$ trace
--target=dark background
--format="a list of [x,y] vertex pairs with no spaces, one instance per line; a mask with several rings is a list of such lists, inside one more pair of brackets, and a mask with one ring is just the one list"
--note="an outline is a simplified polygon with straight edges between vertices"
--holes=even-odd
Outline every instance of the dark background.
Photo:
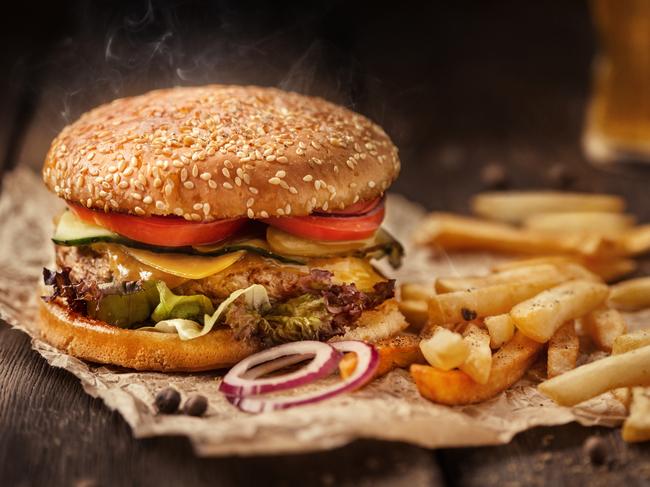
[[[250,2],[230,1],[120,2],[112,1],[34,2],[22,0],[0,11],[0,168],[2,173],[19,163],[39,170],[50,141],[64,125],[100,102],[160,87],[214,82],[271,85],[322,96],[365,114],[384,126],[400,149],[404,170],[394,189],[432,209],[467,210],[467,197],[487,185],[481,175],[485,167],[497,165],[504,169],[511,188],[561,187],[585,191],[607,191],[627,196],[632,211],[642,219],[650,219],[647,174],[625,170],[593,168],[582,156],[580,138],[590,82],[590,68],[596,45],[586,1],[512,1],[396,2],[382,7],[380,2]],[[260,485],[464,485],[647,485],[650,481],[649,448],[623,445],[617,431],[573,426],[538,429],[522,434],[506,447],[432,451],[401,444],[360,441],[336,451],[312,455],[245,459],[195,459],[185,438],[133,440],[124,420],[84,393],[75,377],[49,366],[30,348],[27,337],[0,324],[0,485]],[[607,466],[592,466],[580,449],[585,438],[595,433],[604,437],[608,450]]]
[[[589,171],[581,157],[578,144],[589,85],[590,63],[596,46],[585,1],[554,2],[497,1],[400,2],[382,7],[380,2],[244,2],[230,1],[120,2],[108,1],[42,2],[37,9],[30,1],[20,3],[21,13],[2,16],[2,71],[13,101],[22,107],[19,132],[30,117],[32,127],[22,140],[12,135],[7,162],[40,165],[50,141],[64,125],[98,103],[160,87],[214,82],[271,85],[327,98],[357,110],[383,125],[399,147],[404,165],[403,177],[394,188],[432,207],[458,206],[480,186],[480,167],[490,163],[507,164],[512,185],[523,187],[552,185],[544,171],[556,163],[569,164],[578,177]],[[599,182],[578,179],[573,184],[577,189],[600,190]],[[537,166],[539,174],[531,178],[529,168]]]

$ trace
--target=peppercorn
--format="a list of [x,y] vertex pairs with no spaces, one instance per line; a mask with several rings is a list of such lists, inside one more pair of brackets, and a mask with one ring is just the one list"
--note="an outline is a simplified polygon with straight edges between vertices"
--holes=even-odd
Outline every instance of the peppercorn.
[[593,435],[586,439],[583,445],[583,451],[588,457],[591,463],[595,465],[602,465],[606,463],[608,455],[608,450],[606,442],[601,437]]
[[473,320],[477,318],[477,312],[473,310],[471,310],[467,308],[462,308],[461,310],[461,314],[463,318],[465,321],[469,321]]
[[180,404],[181,398],[180,393],[175,389],[171,387],[166,388],[161,390],[156,394],[155,401],[155,405],[159,413],[167,414],[171,414],[176,412]]
[[206,397],[201,395],[194,395],[189,398],[185,403],[183,407],[183,412],[188,415],[195,416],[202,416],[206,411],[208,406],[208,402]]

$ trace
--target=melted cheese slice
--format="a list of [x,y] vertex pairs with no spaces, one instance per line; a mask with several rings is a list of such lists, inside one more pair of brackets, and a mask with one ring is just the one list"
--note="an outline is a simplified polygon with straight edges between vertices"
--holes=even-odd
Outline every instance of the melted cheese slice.
[[331,259],[315,260],[310,263],[310,267],[318,269],[323,269],[333,273],[333,282],[336,284],[345,284],[354,283],[360,291],[372,291],[374,284],[387,280],[379,275],[367,260],[351,257],[344,258],[335,258]]
[[195,280],[201,279],[223,271],[238,261],[246,252],[242,250],[224,255],[214,257],[206,256],[197,256],[184,254],[164,253],[157,253],[139,249],[129,248],[123,248],[129,255],[144,264],[160,271],[176,276],[188,279]]

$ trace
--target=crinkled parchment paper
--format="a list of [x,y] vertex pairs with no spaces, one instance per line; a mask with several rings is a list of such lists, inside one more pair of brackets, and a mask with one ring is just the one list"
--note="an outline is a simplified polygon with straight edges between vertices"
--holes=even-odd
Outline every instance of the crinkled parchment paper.
[[[453,408],[436,405],[420,397],[407,372],[399,369],[354,393],[343,395],[325,402],[278,412],[251,415],[240,412],[225,401],[217,390],[219,373],[187,374],[144,373],[86,363],[57,351],[39,339],[36,313],[37,287],[42,267],[52,260],[51,218],[63,205],[44,189],[38,176],[26,170],[17,170],[5,178],[0,200],[0,317],[32,336],[32,347],[53,366],[64,368],[77,376],[88,394],[101,397],[108,407],[117,410],[131,426],[134,436],[183,435],[189,437],[198,455],[248,455],[316,451],[340,446],[358,438],[367,438],[402,441],[432,448],[506,443],[518,432],[540,425],[556,425],[574,421],[587,425],[617,425],[625,412],[609,394],[574,408],[559,407],[535,391],[535,371],[497,398],[478,405]],[[411,248],[409,236],[414,226],[424,213],[422,209],[398,196],[391,196],[386,226],[406,245],[408,255],[405,266],[396,273],[386,268],[387,273],[397,278],[415,281],[431,281],[434,276],[485,272],[496,258],[487,254],[480,255],[444,256],[431,260],[426,251]],[[206,417],[198,418],[177,415],[156,415],[152,407],[153,397],[158,390],[169,385],[175,386],[185,396],[191,393],[201,393],[209,398],[209,409]]]

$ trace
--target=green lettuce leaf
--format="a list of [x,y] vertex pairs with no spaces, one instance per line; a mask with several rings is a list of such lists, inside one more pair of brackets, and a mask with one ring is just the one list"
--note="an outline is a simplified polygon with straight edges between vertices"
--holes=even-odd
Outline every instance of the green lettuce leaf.
[[155,283],[159,294],[160,301],[151,315],[152,320],[156,322],[173,319],[182,319],[191,320],[198,319],[206,314],[209,315],[214,312],[214,308],[210,299],[203,295],[180,296],[173,293],[163,281],[159,281]]
[[194,320],[179,317],[159,321],[155,326],[139,328],[141,330],[156,331],[166,333],[178,333],[180,340],[188,340],[197,338],[210,332],[219,319],[230,305],[240,297],[243,296],[248,307],[263,312],[270,308],[270,303],[266,289],[262,285],[254,284],[247,288],[238,290],[234,292],[225,300],[224,300],[214,312],[210,311],[211,314],[205,313],[203,317],[203,325]]
[[275,344],[303,340],[324,340],[335,334],[332,324],[333,315],[329,312],[324,298],[309,294],[305,294],[277,305],[265,315],[262,318],[258,326],[258,333],[271,344]]

